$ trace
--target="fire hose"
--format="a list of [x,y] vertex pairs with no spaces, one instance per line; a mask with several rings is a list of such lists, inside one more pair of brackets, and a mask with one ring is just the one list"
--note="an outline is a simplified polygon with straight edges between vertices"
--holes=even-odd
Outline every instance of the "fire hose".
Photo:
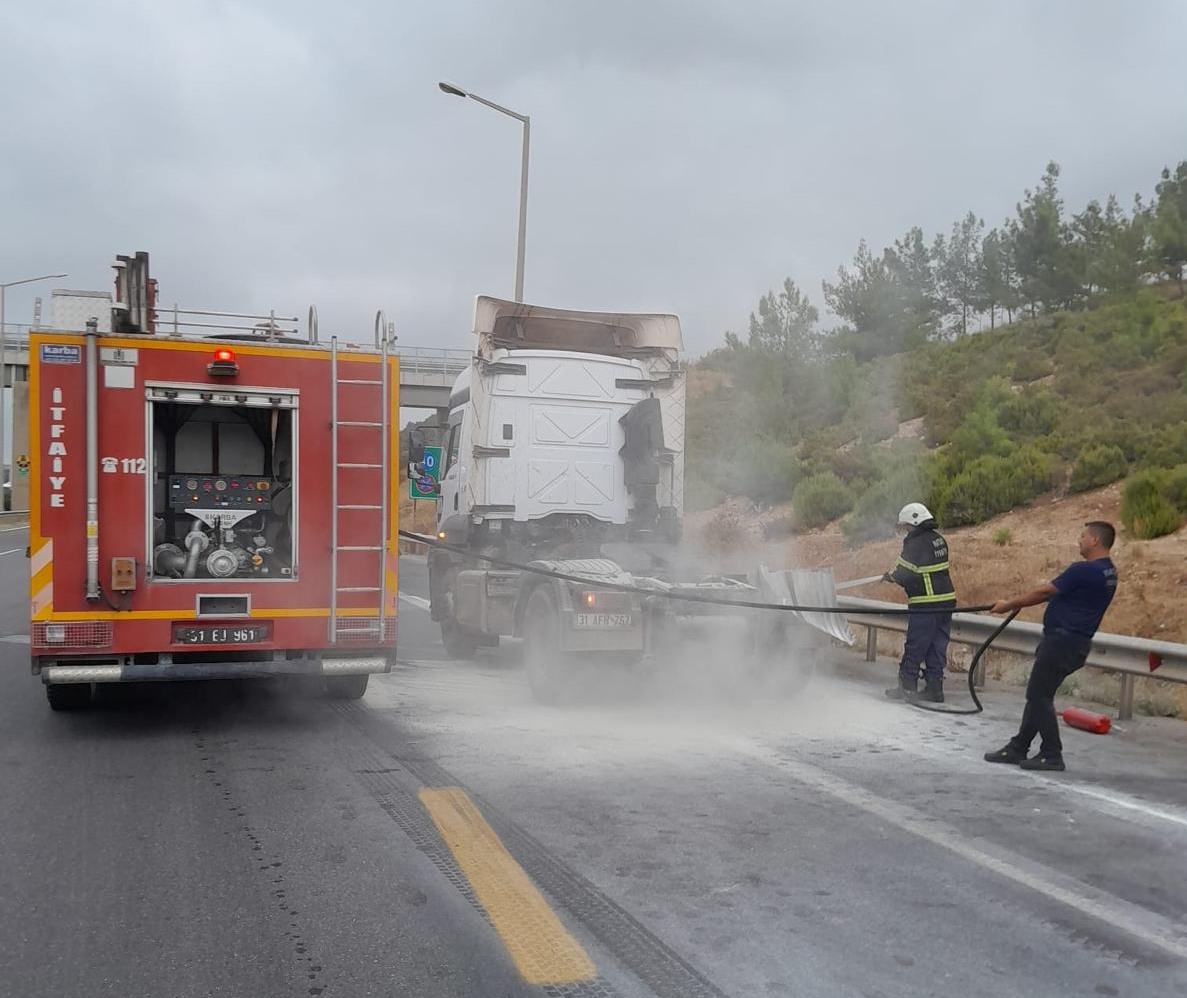
[[[477,554],[472,550],[449,544],[439,539],[400,529],[397,533],[401,538],[486,563],[494,567],[531,574],[579,585],[596,585],[601,589],[653,598],[658,596],[668,600],[760,610],[806,613],[826,613],[865,616],[898,616],[923,613],[966,613],[983,612],[992,608],[992,603],[946,608],[922,607],[869,607],[807,606],[788,603],[772,603],[720,598],[684,592],[665,592],[649,588],[570,574],[541,566],[517,563],[489,554]],[[984,708],[975,690],[975,678],[980,659],[1020,611],[1014,609],[1002,622],[976,649],[968,669],[968,691],[975,705],[971,708],[948,708],[908,699],[907,703],[922,710],[955,715],[979,714]],[[848,588],[864,582],[874,581],[881,576],[843,584],[836,588]]]

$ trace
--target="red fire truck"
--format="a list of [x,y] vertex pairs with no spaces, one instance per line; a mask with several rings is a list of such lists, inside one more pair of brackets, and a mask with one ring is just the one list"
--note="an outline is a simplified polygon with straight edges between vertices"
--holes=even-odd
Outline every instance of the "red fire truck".
[[362,697],[370,674],[389,672],[396,648],[398,435],[391,428],[398,412],[398,367],[386,322],[378,314],[373,345],[319,342],[315,310],[310,309],[307,336],[298,338],[295,318],[158,309],[146,253],[117,259],[115,296],[55,291],[50,324],[30,336],[30,494],[31,659],[54,710],[88,705],[96,683],[280,676],[314,677],[331,697]]

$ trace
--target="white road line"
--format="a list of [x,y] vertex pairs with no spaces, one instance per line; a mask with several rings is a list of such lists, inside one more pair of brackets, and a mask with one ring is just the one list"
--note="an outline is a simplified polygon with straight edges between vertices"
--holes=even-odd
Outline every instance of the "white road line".
[[30,527],[27,525],[7,527],[0,528],[0,533],[3,533],[19,531],[27,531]]
[[[1053,793],[1077,795],[1094,799],[1112,807],[1153,820],[1142,823],[1156,828],[1156,821],[1163,821],[1187,829],[1187,812],[1176,808],[1155,806],[1126,793],[1052,779],[1042,774],[1028,772],[1012,767],[995,767],[995,774],[1001,777],[1010,776],[1041,784]],[[895,746],[920,757],[936,759],[941,758],[951,761],[955,755],[950,751],[919,744],[911,740],[895,738]],[[972,753],[960,753],[955,757],[980,764],[980,756]]]
[[409,594],[399,593],[399,599],[419,608],[426,610],[430,610],[430,600]]
[[955,828],[923,813],[884,798],[809,764],[790,759],[747,738],[721,736],[717,739],[724,747],[772,766],[807,786],[875,816],[891,825],[941,847],[985,869],[1094,919],[1109,927],[1121,930],[1143,943],[1154,946],[1181,959],[1187,959],[1187,940],[1173,921],[1038,863],[999,848],[984,840],[963,834]]
[[1154,807],[1128,795],[1092,787],[1070,784],[1058,784],[1058,789],[1063,792],[1078,794],[1098,800],[1122,809],[1138,812],[1146,816],[1182,826],[1187,828],[1187,814],[1169,811],[1162,808]]
[[13,554],[25,552],[25,548],[19,548],[15,549],[11,549],[3,551],[0,551],[0,557]]
[[0,642],[18,644],[30,644],[30,636],[27,634],[12,634],[0,636]]

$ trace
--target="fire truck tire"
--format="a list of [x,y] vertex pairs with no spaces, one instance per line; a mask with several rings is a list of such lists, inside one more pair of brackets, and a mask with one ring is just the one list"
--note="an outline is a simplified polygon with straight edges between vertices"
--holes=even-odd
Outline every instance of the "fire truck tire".
[[92,688],[90,683],[74,683],[70,684],[46,684],[46,691],[47,699],[52,711],[67,711],[80,710],[90,706],[92,699]]
[[479,642],[477,636],[467,633],[454,619],[442,619],[440,625],[442,642],[447,655],[452,659],[459,660],[470,660],[476,656]]
[[525,609],[523,625],[524,645],[524,660],[530,689],[536,702],[546,704],[555,704],[562,701],[566,677],[559,639],[559,619],[553,597],[546,588],[540,587],[532,593]]
[[324,678],[324,687],[326,696],[331,699],[340,700],[350,700],[362,698],[365,694],[368,686],[369,674],[356,675],[333,676]]

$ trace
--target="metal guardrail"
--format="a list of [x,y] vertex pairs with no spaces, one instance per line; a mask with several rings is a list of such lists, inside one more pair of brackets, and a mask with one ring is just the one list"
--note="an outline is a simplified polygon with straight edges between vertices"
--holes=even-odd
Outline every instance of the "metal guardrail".
[[473,356],[472,352],[464,349],[416,347],[396,345],[392,351],[399,355],[401,374],[433,375],[454,378],[470,366]]
[[[1135,682],[1137,678],[1150,678],[1179,683],[1187,683],[1187,645],[1123,635],[1098,633],[1094,640],[1085,666],[1121,675],[1121,685],[1118,718],[1124,720],[1132,719]],[[951,641],[967,645],[980,645],[1001,622],[1001,618],[978,614],[957,613],[952,616]],[[1039,624],[1014,620],[994,642],[993,649],[1033,656],[1042,635],[1042,628]],[[878,629],[905,632],[908,623],[905,615],[872,618],[864,615],[854,615],[848,618],[851,624],[867,628],[866,661],[875,660]],[[841,608],[901,608],[901,604],[851,597],[837,597]],[[975,678],[983,683],[983,675]]]

